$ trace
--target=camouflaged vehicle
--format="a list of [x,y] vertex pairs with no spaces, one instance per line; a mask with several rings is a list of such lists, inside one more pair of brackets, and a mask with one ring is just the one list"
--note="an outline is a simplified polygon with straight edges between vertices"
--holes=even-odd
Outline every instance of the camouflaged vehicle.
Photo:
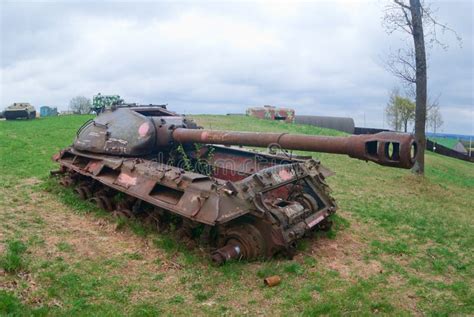
[[93,97],[92,108],[91,106],[91,111],[93,111],[97,114],[99,114],[103,112],[107,109],[111,109],[115,107],[124,103],[124,100],[118,95],[103,95],[99,93]]
[[[254,259],[271,257],[277,254],[293,256],[297,240],[317,230],[327,230],[331,225],[330,216],[338,209],[325,180],[332,173],[318,161],[311,158],[294,156],[283,150],[298,150],[341,154],[387,166],[409,168],[415,163],[417,145],[412,135],[397,133],[384,133],[343,137],[330,137],[281,133],[258,133],[209,130],[198,127],[194,121],[170,111],[164,106],[120,106],[104,112],[81,127],[72,145],[57,153],[53,158],[61,167],[51,174],[59,176],[61,185],[72,186],[81,198],[90,200],[118,217],[139,218],[157,230],[173,227],[185,241],[206,246],[214,263],[221,264],[231,259]],[[270,147],[273,154],[246,149],[237,146]]]
[[36,111],[34,107],[28,103],[13,103],[12,105],[6,108],[3,114],[4,116],[7,120],[22,119],[32,119],[36,118]]

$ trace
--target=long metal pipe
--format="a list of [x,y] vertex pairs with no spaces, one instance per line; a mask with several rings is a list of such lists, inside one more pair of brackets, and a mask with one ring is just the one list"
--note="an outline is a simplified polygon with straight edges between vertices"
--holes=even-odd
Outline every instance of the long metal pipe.
[[259,147],[267,147],[273,145],[277,145],[284,149],[342,154],[348,155],[351,157],[375,162],[381,165],[405,168],[411,168],[415,160],[417,149],[417,144],[412,135],[392,132],[385,132],[369,135],[353,135],[346,137],[336,137],[281,133],[264,133],[229,131],[222,131],[199,129],[176,128],[172,134],[173,140],[182,143],[195,143],[229,145],[239,145]]

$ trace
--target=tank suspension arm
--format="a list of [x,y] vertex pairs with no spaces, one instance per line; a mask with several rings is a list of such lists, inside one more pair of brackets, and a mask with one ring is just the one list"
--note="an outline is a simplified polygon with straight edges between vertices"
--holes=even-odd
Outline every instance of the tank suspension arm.
[[341,154],[346,154],[353,158],[374,162],[381,165],[394,167],[407,168],[411,168],[415,161],[417,153],[417,144],[413,136],[409,134],[390,132],[384,132],[368,135],[353,135],[344,137],[319,136],[282,133],[263,133],[228,131],[220,131],[200,129],[196,129],[176,128],[172,134],[173,140],[182,143],[195,143],[229,145],[238,145],[260,147],[265,147],[276,145],[284,149]]

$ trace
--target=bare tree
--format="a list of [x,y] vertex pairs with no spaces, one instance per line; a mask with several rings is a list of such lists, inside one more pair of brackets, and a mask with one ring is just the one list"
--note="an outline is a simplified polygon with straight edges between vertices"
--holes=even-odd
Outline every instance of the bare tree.
[[440,111],[440,107],[438,102],[433,102],[428,108],[428,123],[434,133],[436,133],[438,128],[440,128],[444,123],[441,112]]
[[394,89],[391,94],[390,98],[385,110],[388,123],[395,131],[401,131],[403,126],[404,132],[407,132],[408,128],[408,124],[412,122],[415,117],[415,105],[409,98],[401,96],[398,89]]
[[413,169],[414,173],[424,176],[424,151],[426,147],[426,138],[425,134],[427,114],[427,66],[425,46],[425,37],[430,48],[434,44],[442,46],[445,50],[447,46],[437,39],[439,31],[443,32],[450,31],[455,35],[461,44],[461,39],[456,32],[444,24],[439,23],[434,16],[435,11],[427,4],[418,0],[393,0],[385,9],[385,15],[383,21],[384,26],[389,34],[398,31],[408,34],[412,37],[414,45],[407,49],[400,49],[396,52],[390,55],[387,64],[387,69],[414,91],[416,103],[415,118],[415,138],[419,145],[417,160]]
[[86,114],[90,112],[91,108],[91,100],[83,96],[77,96],[73,98],[72,98],[69,103],[69,109],[75,113],[82,114]]
[[399,113],[396,109],[395,105],[396,103],[396,98],[399,94],[399,90],[395,88],[391,93],[390,96],[389,101],[385,109],[385,114],[387,121],[388,125],[394,130],[396,131],[400,131],[401,129],[401,123]]

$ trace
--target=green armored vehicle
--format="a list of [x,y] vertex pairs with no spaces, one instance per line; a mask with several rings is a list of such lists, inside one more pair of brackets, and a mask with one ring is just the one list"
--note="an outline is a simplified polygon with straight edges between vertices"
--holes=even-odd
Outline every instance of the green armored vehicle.
[[13,104],[5,109],[4,113],[4,117],[8,120],[12,120],[20,118],[29,119],[34,119],[36,116],[36,111],[34,107],[30,104],[28,103],[13,103]]
[[101,93],[99,93],[93,97],[93,103],[90,111],[94,111],[97,115],[103,112],[107,109],[112,109],[117,106],[120,105],[124,104],[124,100],[118,95],[101,95]]

